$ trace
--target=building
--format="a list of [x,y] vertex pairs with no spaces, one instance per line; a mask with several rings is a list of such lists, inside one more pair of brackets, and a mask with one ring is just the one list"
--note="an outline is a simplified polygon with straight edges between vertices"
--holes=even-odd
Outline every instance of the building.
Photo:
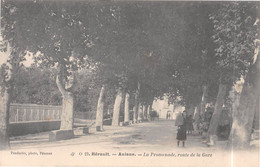
[[160,120],[161,119],[167,119],[167,114],[169,117],[168,119],[174,119],[176,118],[176,114],[179,112],[184,110],[186,108],[182,106],[177,104],[169,104],[168,101],[168,97],[166,95],[162,98],[164,99],[155,99],[152,106],[153,110],[156,110],[154,111],[158,112]]

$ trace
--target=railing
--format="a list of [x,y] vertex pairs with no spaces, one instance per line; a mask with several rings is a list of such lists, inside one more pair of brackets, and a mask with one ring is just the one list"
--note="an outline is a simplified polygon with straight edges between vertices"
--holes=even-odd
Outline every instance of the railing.
[[12,103],[10,106],[10,115],[9,119],[10,123],[24,122],[39,121],[55,121],[60,120],[61,113],[62,109],[62,106],[54,106],[46,105],[26,104],[20,104]]

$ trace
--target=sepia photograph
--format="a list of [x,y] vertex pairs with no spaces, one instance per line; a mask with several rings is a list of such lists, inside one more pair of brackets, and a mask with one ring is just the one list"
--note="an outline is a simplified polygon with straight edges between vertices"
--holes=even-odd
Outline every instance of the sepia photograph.
[[260,60],[259,56],[260,42],[260,1],[175,1],[103,0],[1,0],[0,29],[0,166],[39,166],[140,167],[260,167],[259,143],[260,127],[259,123],[260,103]]

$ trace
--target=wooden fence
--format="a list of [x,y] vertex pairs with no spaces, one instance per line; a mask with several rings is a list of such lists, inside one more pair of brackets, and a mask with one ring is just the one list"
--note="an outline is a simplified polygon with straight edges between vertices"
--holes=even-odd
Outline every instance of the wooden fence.
[[26,104],[21,104],[11,103],[10,108],[10,115],[9,119],[10,123],[24,122],[39,121],[55,121],[60,120],[60,118],[62,110],[62,106],[54,106],[46,105]]

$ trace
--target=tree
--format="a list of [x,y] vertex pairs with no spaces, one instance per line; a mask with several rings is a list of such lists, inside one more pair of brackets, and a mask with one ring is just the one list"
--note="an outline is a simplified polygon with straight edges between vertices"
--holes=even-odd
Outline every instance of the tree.
[[[252,64],[249,68],[242,91],[239,103],[239,106],[234,108],[233,121],[231,133],[229,139],[229,141],[228,146],[234,148],[245,148],[249,146],[250,145],[251,135],[253,124],[255,113],[255,112],[259,112],[257,109],[257,107],[259,99],[260,69],[259,50],[259,31],[258,30],[255,38],[256,38],[254,42],[255,44],[255,48],[253,60],[251,64]],[[257,28],[255,29],[259,30],[259,14],[258,14],[254,26]],[[258,3],[255,9],[257,10],[259,9],[259,5]]]
[[51,105],[59,105],[61,104],[61,100],[60,93],[57,88],[55,81],[55,69],[47,69],[43,67],[38,67],[34,64],[33,64],[29,67],[27,67],[21,66],[17,72],[14,79],[13,86],[14,84],[11,98],[13,103],[30,103],[34,104]]
[[[138,19],[133,22],[130,20],[134,18],[133,14],[122,22],[120,21],[125,15],[120,13],[120,5],[102,5],[94,3],[90,4],[86,2],[55,2],[33,1],[20,2],[12,1],[4,1],[3,5],[2,30],[3,38],[10,43],[11,47],[18,55],[23,55],[29,51],[33,54],[36,62],[46,67],[50,67],[57,68],[56,84],[63,97],[63,107],[61,129],[72,129],[73,125],[73,118],[74,98],[73,94],[74,78],[74,72],[86,65],[90,58],[106,67],[113,76],[112,78],[117,82],[116,86],[118,91],[118,96],[121,96],[126,86],[125,79],[129,77],[127,73],[133,73],[137,74],[139,69],[143,69],[142,66],[146,57],[153,55],[151,59],[155,59],[160,57],[159,52],[155,52],[150,50],[156,50],[160,47],[155,47],[157,42],[151,42],[139,48],[143,44],[148,41],[152,41],[151,31],[147,36],[143,28],[153,24],[150,13],[156,6],[146,8],[142,4],[140,8],[135,4],[140,15],[141,20]],[[116,103],[114,109],[118,109],[120,104],[120,98],[116,98]],[[143,72],[137,77],[141,81],[147,70],[141,70]],[[147,18],[151,18],[144,24],[139,24]],[[126,6],[122,5],[127,9],[129,4],[127,2]],[[141,40],[137,40],[139,35]],[[129,39],[127,40],[118,40],[120,39]],[[115,116],[118,115],[115,110]],[[145,8],[145,12],[141,11]],[[141,59],[141,63],[137,62]],[[124,11],[130,12],[133,10]],[[157,31],[157,38],[159,34]],[[127,26],[128,29],[124,30]]]
[[9,87],[9,83],[11,78],[10,74],[8,74],[8,71],[7,71],[9,67],[5,65],[2,65],[1,68],[1,85],[0,89],[1,93],[0,100],[0,149],[7,149],[10,147],[9,140],[8,131],[9,121],[9,117],[10,99],[11,87]]
[[83,42],[89,38],[83,35],[86,28],[77,17],[79,11],[77,10],[80,5],[75,5],[75,3],[59,2],[52,2],[30,1],[23,2],[13,1],[4,1],[2,6],[3,16],[1,19],[2,27],[1,27],[3,39],[9,43],[11,47],[15,52],[16,55],[20,55],[22,57],[29,51],[35,55],[35,60],[39,63],[48,67],[57,67],[57,72],[56,83],[63,97],[63,110],[61,118],[61,129],[72,129],[73,125],[73,95],[71,91],[74,81],[74,71],[86,64],[86,52],[90,46],[89,42]]
[[[245,81],[241,95],[239,105],[237,109],[238,110],[232,111],[234,112],[233,117],[233,121],[231,133],[229,139],[229,147],[236,148],[234,149],[242,148],[246,148],[250,145],[253,123],[255,112],[259,112],[260,111],[256,111],[256,105],[259,105],[257,101],[257,97],[259,97],[259,86],[260,82],[259,77],[260,77],[259,73],[260,69],[259,53],[256,54],[258,54],[256,60],[252,64],[251,68],[250,68],[245,80]],[[256,50],[259,50],[259,42],[257,47]]]
[[[218,58],[218,64],[221,71],[221,81],[220,86],[228,88],[242,76],[240,75],[245,75],[247,73],[255,47],[253,42],[255,38],[256,31],[253,25],[256,19],[256,4],[248,2],[233,2],[231,3],[225,3],[221,4],[217,11],[210,16],[210,18],[214,24],[214,33],[213,38],[216,45],[216,55]],[[224,99],[218,98],[222,100],[216,101],[215,110],[210,125],[208,134],[215,135],[219,117],[222,110],[223,100]],[[249,102],[243,98],[244,102],[240,101],[241,104]],[[219,89],[219,96],[221,91],[224,89]],[[215,144],[212,140],[210,144]],[[251,128],[247,128],[248,131]],[[214,115],[216,116],[214,119]],[[247,118],[249,119],[249,115]]]
[[103,122],[104,106],[104,98],[105,94],[104,96],[105,92],[104,93],[105,89],[105,86],[103,85],[101,89],[98,101],[96,116],[96,125],[97,131],[102,131],[103,129]]
[[26,53],[23,46],[19,46],[19,44],[16,40],[15,25],[13,21],[11,20],[9,16],[15,14],[16,8],[11,4],[8,5],[4,4],[1,7],[1,11],[5,17],[1,17],[1,39],[2,37],[1,44],[1,52],[5,52],[7,56],[7,61],[1,64],[0,75],[1,73],[0,80],[0,135],[0,149],[9,149],[10,145],[8,132],[9,126],[9,112],[12,92],[13,90],[13,83],[14,77],[21,64],[19,63],[24,60],[24,57]]
[[126,92],[125,96],[125,100],[124,113],[124,123],[125,125],[129,124],[130,120],[129,106],[130,96],[129,92]]
[[[218,76],[216,66],[216,58],[214,58],[214,44],[211,38],[213,26],[208,17],[209,13],[213,11],[215,3],[192,3],[182,3],[181,10],[177,10],[178,14],[182,16],[182,31],[179,32],[183,34],[179,38],[177,46],[178,46],[177,54],[181,55],[174,57],[169,57],[167,60],[167,67],[165,71],[168,71],[168,85],[165,87],[168,87],[167,93],[169,96],[170,104],[177,100],[175,99],[180,99],[179,103],[185,106],[186,110],[188,111],[189,115],[193,115],[196,106],[200,106],[199,111],[204,109],[206,104],[207,98],[206,92],[208,92],[210,96],[215,88],[212,85],[218,81]],[[186,12],[181,11],[185,9]]]

